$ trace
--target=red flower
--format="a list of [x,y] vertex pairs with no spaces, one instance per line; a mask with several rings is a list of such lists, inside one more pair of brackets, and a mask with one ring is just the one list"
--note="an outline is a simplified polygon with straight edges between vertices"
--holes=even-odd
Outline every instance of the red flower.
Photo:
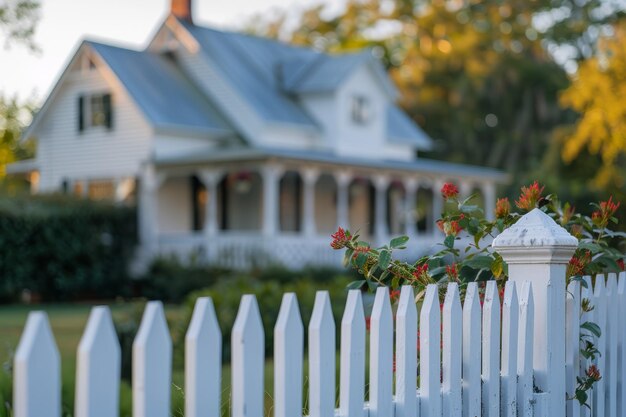
[[370,251],[370,247],[368,246],[358,246],[354,248],[353,259],[356,259],[358,255],[358,254],[362,253],[366,254]]
[[459,223],[458,221],[454,220],[446,222],[441,221],[441,225],[440,226],[438,221],[438,227],[443,231],[446,236],[451,236],[449,235],[457,236],[463,228],[462,227]]
[[416,280],[420,280],[424,282],[428,282],[430,278],[428,272],[428,265],[429,264],[425,263],[424,264],[417,266],[415,271],[413,272],[413,276],[414,276]]
[[599,381],[601,379],[601,375],[599,370],[596,365],[590,365],[588,369],[586,370],[586,374],[587,376],[595,381]]
[[617,263],[622,271],[625,271],[626,269],[626,268],[625,264],[624,259],[620,259],[616,261],[618,262]]
[[440,219],[441,220],[437,220],[436,223],[437,226],[441,232],[444,232],[444,221]]
[[459,273],[456,262],[451,265],[447,265],[446,268],[446,272],[450,279],[454,281],[458,281],[459,275]]
[[442,195],[445,199],[449,199],[456,198],[458,195],[459,191],[457,187],[453,184],[451,183],[445,183],[440,190]]
[[591,261],[591,254],[589,251],[585,251],[581,256],[573,256],[570,260],[568,264],[567,271],[567,276],[579,276],[584,275],[585,269]]
[[510,213],[511,206],[509,201],[508,198],[499,198],[501,199],[497,199],[495,210],[495,214],[496,218],[503,218],[509,215]]
[[535,208],[537,204],[537,202],[541,199],[541,195],[545,187],[546,186],[540,186],[536,180],[533,184],[527,187],[525,186],[521,187],[521,194],[519,198],[516,202],[517,207],[523,210],[529,211]]
[[392,303],[398,300],[400,296],[401,292],[400,290],[392,290],[390,293],[390,300]]
[[620,202],[614,203],[611,196],[607,201],[600,202],[599,206],[599,210],[594,211],[592,214],[592,221],[597,227],[604,228],[608,225],[609,221],[614,215],[617,210],[621,204]]
[[350,240],[346,234],[345,230],[341,227],[338,228],[338,231],[331,235],[332,241],[330,245],[332,248],[337,250],[340,249],[344,248]]

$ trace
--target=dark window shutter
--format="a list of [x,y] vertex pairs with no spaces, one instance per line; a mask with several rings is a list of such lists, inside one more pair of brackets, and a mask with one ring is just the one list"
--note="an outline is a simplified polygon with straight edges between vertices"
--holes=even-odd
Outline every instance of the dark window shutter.
[[78,129],[81,133],[84,129],[84,95],[83,97],[82,95],[78,97]]
[[104,95],[103,96],[103,108],[105,115],[105,124],[108,129],[111,129],[113,125],[112,126],[113,121],[112,114],[112,109],[111,94],[106,94]]

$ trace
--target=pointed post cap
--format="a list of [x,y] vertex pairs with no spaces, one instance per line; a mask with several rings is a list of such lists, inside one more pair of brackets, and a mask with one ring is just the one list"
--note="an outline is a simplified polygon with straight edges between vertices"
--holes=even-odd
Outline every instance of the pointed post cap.
[[525,264],[532,263],[568,263],[578,245],[578,240],[559,225],[549,216],[538,208],[536,208],[520,218],[513,226],[504,231],[493,240],[492,247],[509,264],[521,263]]

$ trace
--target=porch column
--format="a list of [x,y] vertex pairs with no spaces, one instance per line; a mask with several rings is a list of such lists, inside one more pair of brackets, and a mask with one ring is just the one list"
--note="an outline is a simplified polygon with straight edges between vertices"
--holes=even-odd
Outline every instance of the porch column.
[[496,193],[495,184],[491,182],[481,184],[482,191],[484,199],[485,214],[485,218],[490,221],[493,221],[495,218],[495,213]]
[[378,175],[374,177],[374,185],[376,193],[375,200],[375,216],[374,223],[375,238],[378,243],[382,245],[389,235],[387,224],[387,189],[390,181],[388,177],[383,175]]
[[263,180],[263,220],[262,231],[265,236],[276,236],[278,229],[278,224],[279,208],[278,204],[279,192],[279,182],[282,171],[278,166],[269,165],[262,168],[261,172]]
[[438,179],[433,182],[432,190],[433,200],[433,218],[432,220],[433,234],[436,235],[440,232],[437,226],[437,221],[441,216],[443,209],[444,205],[444,201],[443,197],[441,193],[441,189],[445,181],[441,179]]
[[315,189],[316,183],[319,177],[319,170],[312,168],[306,168],[300,172],[304,184],[303,197],[303,214],[302,218],[303,224],[303,231],[305,236],[314,236],[316,233],[315,208]]
[[352,173],[346,171],[342,171],[335,174],[335,178],[337,185],[337,227],[350,228],[349,219],[349,185],[352,179]]
[[214,236],[219,232],[217,214],[218,209],[217,200],[217,185],[222,175],[222,172],[209,170],[201,170],[198,174],[207,191],[207,203],[205,209],[205,218],[204,233],[208,236]]
[[404,181],[405,193],[405,206],[404,210],[405,218],[405,234],[412,240],[418,235],[418,231],[416,225],[415,213],[417,200],[417,191],[420,183],[414,178],[410,178]]
[[150,257],[156,254],[158,250],[158,238],[159,234],[158,217],[158,189],[165,180],[165,176],[163,173],[157,174],[153,163],[146,163],[142,169],[140,183],[140,193],[138,201],[139,233],[140,243],[145,254]]

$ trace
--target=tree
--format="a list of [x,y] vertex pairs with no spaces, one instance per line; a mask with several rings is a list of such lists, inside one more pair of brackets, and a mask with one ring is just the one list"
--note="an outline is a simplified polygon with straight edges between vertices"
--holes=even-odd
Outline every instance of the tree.
[[19,141],[22,130],[25,126],[25,121],[29,119],[32,113],[34,107],[32,104],[19,102],[17,98],[8,99],[0,94],[0,179],[6,175],[6,165],[15,161],[28,158],[33,156],[34,150],[33,144],[29,142],[23,144]]
[[[595,35],[616,16],[618,7],[602,0],[545,0],[504,2],[497,0],[474,1],[370,0],[350,0],[339,16],[325,16],[322,6],[304,11],[295,30],[289,32],[288,40],[330,52],[347,51],[368,47],[383,60],[401,92],[401,104],[412,116],[437,142],[437,148],[430,156],[457,162],[477,164],[503,169],[513,174],[512,190],[528,180],[527,175],[542,165],[544,153],[550,143],[554,129],[569,121],[569,114],[559,106],[558,92],[569,85],[567,74],[551,52],[557,46],[571,58],[579,59],[593,50]],[[285,18],[279,18],[271,25],[266,25],[265,34],[276,35],[284,33]]]
[[594,177],[594,185],[601,188],[623,188],[626,183],[626,104],[626,50],[624,46],[626,39],[626,22],[614,26],[613,35],[600,40],[597,54],[580,65],[578,73],[574,77],[571,85],[561,96],[561,103],[579,113],[580,117],[576,124],[564,134],[562,157],[567,164],[572,163],[586,151],[601,158],[601,163]]
[[19,43],[24,45],[33,51],[37,51],[38,47],[33,39],[35,29],[40,17],[40,4],[38,0],[4,0],[0,5],[0,29],[4,34],[6,48],[13,43]]

